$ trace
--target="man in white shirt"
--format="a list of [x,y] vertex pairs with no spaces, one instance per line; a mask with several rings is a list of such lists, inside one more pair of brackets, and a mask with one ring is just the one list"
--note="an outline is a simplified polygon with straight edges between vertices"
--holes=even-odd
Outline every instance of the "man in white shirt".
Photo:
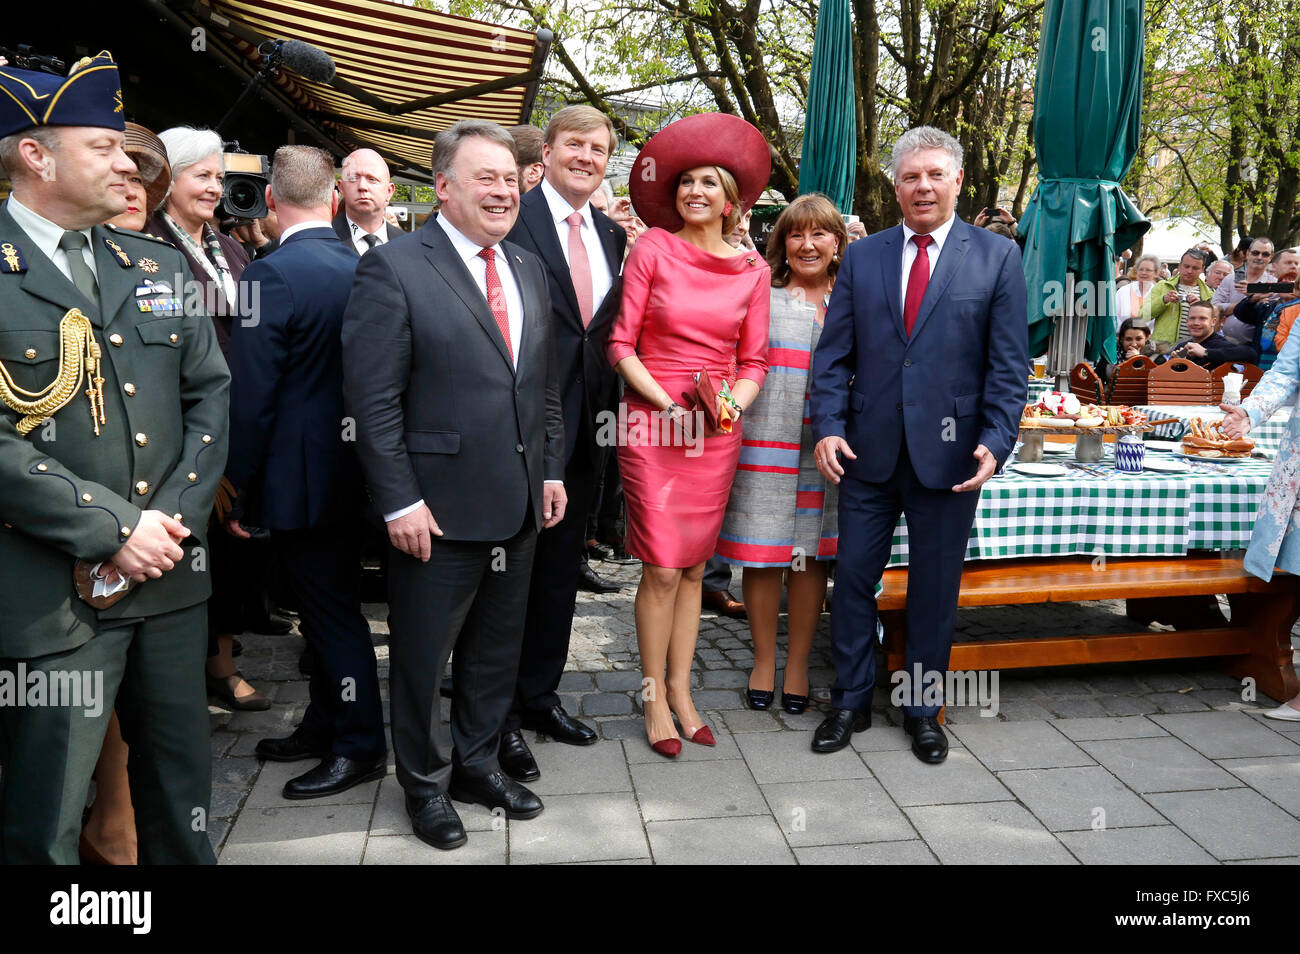
[[360,255],[403,234],[401,229],[388,223],[385,218],[385,212],[395,188],[384,160],[377,152],[369,149],[357,149],[343,160],[340,187],[345,203],[330,223],[341,240]]
[[503,769],[517,780],[534,780],[540,774],[520,730],[529,727],[561,742],[583,746],[597,741],[595,731],[567,714],[556,691],[566,662],[579,574],[584,570],[594,577],[584,560],[586,521],[609,448],[598,445],[599,414],[615,410],[618,398],[618,382],[604,355],[604,346],[620,303],[619,277],[627,234],[589,201],[603,181],[606,163],[618,140],[607,116],[589,106],[572,106],[557,112],[546,129],[542,151],[545,174],[539,186],[521,198],[519,218],[509,238],[538,256],[545,266],[551,302],[549,318],[554,339],[565,425],[565,486],[569,501],[566,521],[541,534],[531,582],[523,646],[514,704],[502,732],[500,757]]
[[[390,678],[392,735],[398,775],[416,836],[437,848],[450,849],[466,843],[464,828],[449,799],[479,803],[517,819],[533,818],[544,809],[537,796],[502,773],[497,756],[501,728],[513,696],[529,582],[539,532],[565,518],[564,433],[546,275],[538,258],[504,239],[516,220],[519,199],[515,149],[508,132],[492,122],[463,119],[438,135],[433,172],[441,211],[410,238],[370,250],[360,259],[342,330],[346,414],[355,420],[358,452],[371,497],[386,523],[389,540]],[[440,727],[439,691],[448,657],[454,673],[449,744]]]
[[852,244],[843,258],[813,361],[810,412],[818,471],[839,490],[839,556],[831,630],[836,672],[829,715],[814,732],[813,751],[828,754],[849,745],[852,734],[870,727],[877,650],[875,586],[889,560],[892,534],[901,513],[909,529],[906,672],[920,676],[904,694],[905,726],[917,758],[932,764],[946,759],[948,741],[937,721],[969,534],[983,484],[1014,449],[1024,398],[1023,372],[1027,364],[1026,291],[1018,245],[958,219],[954,207],[963,182],[961,146],[952,136],[930,126],[905,131],[893,148],[893,179],[904,223]]

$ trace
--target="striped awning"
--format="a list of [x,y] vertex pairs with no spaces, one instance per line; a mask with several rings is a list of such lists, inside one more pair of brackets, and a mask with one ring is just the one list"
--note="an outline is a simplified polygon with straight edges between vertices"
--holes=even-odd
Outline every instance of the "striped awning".
[[379,0],[200,0],[178,8],[173,0],[168,5],[217,34],[255,71],[260,64],[259,45],[279,39],[304,41],[322,49],[334,60],[337,75],[328,85],[311,81],[282,68],[273,83],[303,118],[348,150],[363,147],[375,149],[404,174],[427,178],[434,135],[461,118],[483,118],[509,126],[527,121],[551,39],[549,31],[530,32]]

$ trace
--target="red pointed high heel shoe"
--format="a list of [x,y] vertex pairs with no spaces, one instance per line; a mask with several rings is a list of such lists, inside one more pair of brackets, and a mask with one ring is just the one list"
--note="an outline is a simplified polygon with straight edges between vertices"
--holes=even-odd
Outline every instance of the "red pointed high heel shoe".
[[699,728],[691,735],[687,736],[687,740],[694,743],[709,746],[716,746],[716,741],[709,727],[705,725]]
[[675,758],[680,754],[682,747],[680,739],[673,738],[651,743],[651,748],[657,753],[668,758]]

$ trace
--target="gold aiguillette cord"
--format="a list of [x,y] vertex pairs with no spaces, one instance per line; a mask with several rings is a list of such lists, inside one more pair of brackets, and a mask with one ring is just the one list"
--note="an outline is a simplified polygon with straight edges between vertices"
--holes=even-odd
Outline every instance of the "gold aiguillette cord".
[[101,348],[95,339],[91,322],[76,308],[68,311],[60,322],[60,357],[58,370],[53,382],[40,391],[34,392],[20,388],[14,381],[7,368],[0,362],[0,402],[22,415],[17,424],[17,432],[24,437],[44,420],[71,402],[85,377],[88,385],[86,393],[90,404],[95,435],[100,436],[100,425],[106,423],[103,389],[104,380],[101,374]]

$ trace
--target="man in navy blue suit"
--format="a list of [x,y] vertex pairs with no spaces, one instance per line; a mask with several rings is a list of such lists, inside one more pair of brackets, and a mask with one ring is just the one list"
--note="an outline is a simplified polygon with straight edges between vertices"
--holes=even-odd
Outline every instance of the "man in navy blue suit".
[[[1018,247],[1008,239],[966,224],[953,214],[963,179],[961,147],[953,137],[929,126],[904,132],[893,148],[892,172],[904,222],[851,245],[840,268],[813,363],[811,414],[819,471],[839,486],[839,550],[830,636],[836,672],[831,713],[814,732],[813,751],[831,752],[847,746],[853,732],[869,729],[871,698],[875,680],[876,585],[887,563],[899,514],[906,515],[909,551],[907,673],[919,663],[924,680],[942,679],[947,669],[964,557],[981,487],[1013,449],[1025,397],[1027,361],[1026,292]],[[940,704],[906,705],[904,725],[918,759],[935,764],[946,759],[948,741],[937,721]]]
[[366,506],[360,468],[354,449],[355,429],[344,416],[341,329],[359,257],[339,241],[329,221],[337,208],[332,157],[313,146],[285,146],[275,154],[267,200],[284,230],[276,253],[245,268],[239,302],[251,305],[235,324],[230,352],[232,444],[226,474],[239,496],[227,529],[236,536],[247,535],[240,521],[271,530],[272,544],[299,602],[300,628],[316,659],[309,686],[310,703],[302,722],[288,738],[260,740],[255,750],[260,758],[281,761],[321,759],[318,766],[284,784],[285,798],[304,799],[332,795],[385,774],[387,753],[375,657],[368,624],[361,612],[360,515]]

